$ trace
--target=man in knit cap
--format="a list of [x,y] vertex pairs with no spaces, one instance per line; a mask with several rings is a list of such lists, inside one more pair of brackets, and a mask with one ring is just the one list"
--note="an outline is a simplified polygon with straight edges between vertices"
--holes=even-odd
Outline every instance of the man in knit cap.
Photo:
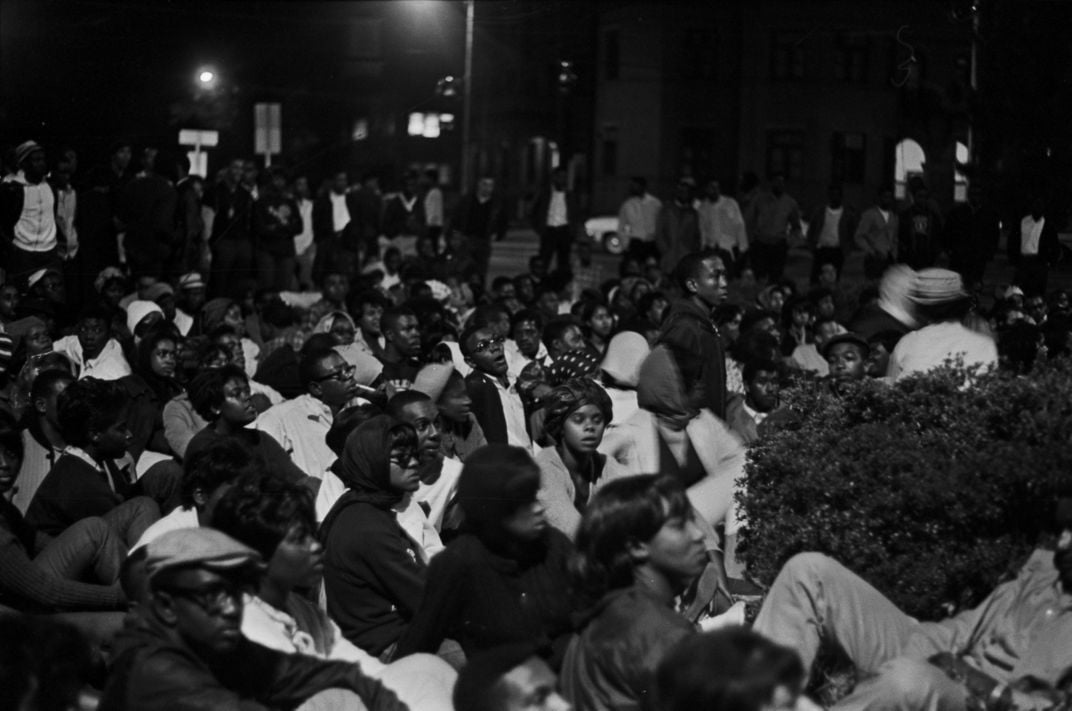
[[45,179],[48,168],[44,149],[31,139],[19,145],[15,150],[17,172],[5,180],[0,191],[0,238],[6,257],[3,261],[9,274],[17,278],[23,278],[41,268],[57,264],[59,260],[58,247],[59,239],[55,216],[55,194]]

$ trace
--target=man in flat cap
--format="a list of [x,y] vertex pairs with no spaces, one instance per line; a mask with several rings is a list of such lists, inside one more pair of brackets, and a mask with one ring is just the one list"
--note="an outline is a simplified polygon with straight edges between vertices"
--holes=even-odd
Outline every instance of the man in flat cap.
[[407,707],[375,680],[365,676],[357,665],[277,652],[251,642],[240,634],[244,593],[255,589],[262,568],[260,554],[211,527],[171,531],[148,544],[144,562],[149,584],[149,601],[133,609],[115,643],[115,663],[99,707],[100,711],[174,709],[230,709],[248,711],[271,708],[403,710]]

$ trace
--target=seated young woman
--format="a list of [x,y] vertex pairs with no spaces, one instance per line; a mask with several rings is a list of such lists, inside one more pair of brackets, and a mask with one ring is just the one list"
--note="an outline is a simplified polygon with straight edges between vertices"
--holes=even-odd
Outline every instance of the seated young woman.
[[256,590],[247,596],[243,607],[242,632],[248,639],[275,650],[358,664],[365,674],[378,679],[414,711],[450,711],[451,691],[457,674],[447,663],[432,655],[423,654],[413,655],[386,665],[347,640],[336,625],[306,594],[320,586],[323,569],[323,548],[315,536],[316,528],[312,498],[307,489],[259,475],[252,475],[239,480],[218,502],[212,514],[211,525],[257,551],[268,564]]
[[466,461],[458,484],[457,501],[465,517],[463,531],[430,563],[427,582],[419,609],[398,645],[398,653],[435,652],[446,638],[457,641],[467,656],[508,642],[533,642],[556,669],[568,642],[574,606],[567,566],[573,546],[565,535],[546,524],[543,505],[537,498],[541,472],[525,449],[494,443],[474,452]]
[[257,418],[257,412],[252,402],[248,376],[237,365],[226,365],[221,368],[206,370],[193,379],[188,387],[191,404],[208,425],[193,437],[188,444],[185,456],[190,458],[214,442],[227,438],[235,439],[248,446],[261,461],[267,473],[292,483],[300,483],[315,491],[320,480],[308,476],[298,468],[280,444],[270,434],[247,427]]
[[397,518],[406,495],[419,489],[418,439],[414,428],[385,415],[378,415],[361,424],[347,437],[344,450],[331,470],[348,489],[331,507],[321,526],[319,536],[325,547],[324,579],[328,613],[349,641],[385,662],[405,653],[394,649],[417,611],[425,585],[427,566],[418,543],[408,536]]
[[628,471],[614,460],[596,451],[613,416],[610,398],[605,390],[590,378],[574,378],[555,388],[545,400],[544,431],[555,444],[539,451],[534,458],[542,474],[538,498],[545,508],[547,523],[573,539],[585,508],[594,493],[609,481],[629,475]]
[[586,612],[566,654],[560,674],[561,689],[577,711],[601,711],[642,707],[654,687],[654,675],[659,661],[674,644],[698,630],[694,624],[675,610],[675,601],[701,573],[709,561],[702,533],[681,483],[669,476],[643,475],[613,481],[601,489],[590,502],[580,525],[572,568],[578,584],[595,603]]

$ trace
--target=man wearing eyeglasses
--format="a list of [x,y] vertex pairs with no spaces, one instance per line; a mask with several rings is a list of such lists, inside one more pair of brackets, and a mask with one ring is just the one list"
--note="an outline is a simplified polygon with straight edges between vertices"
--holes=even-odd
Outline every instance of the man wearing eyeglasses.
[[271,707],[306,708],[306,702],[319,708],[368,708],[374,711],[403,710],[407,707],[377,681],[364,675],[358,665],[345,662],[328,662],[309,656],[284,654],[258,645],[241,636],[243,593],[255,590],[262,569],[260,554],[210,527],[170,531],[148,545],[145,564],[150,588],[148,603],[135,608],[115,643],[116,661],[99,706],[100,711],[174,709],[266,709]]
[[306,393],[274,406],[262,414],[257,421],[257,428],[273,436],[289,454],[297,467],[312,477],[321,479],[336,458],[325,439],[338,412],[358,395],[358,387],[354,378],[355,368],[344,360],[332,347],[322,347],[303,352],[299,362],[299,376]]
[[483,430],[488,443],[499,443],[522,447],[531,451],[532,443],[527,428],[524,406],[515,382],[511,382],[507,374],[508,367],[504,351],[505,338],[491,327],[471,327],[464,332],[460,340],[460,347],[466,362],[474,369],[466,377],[466,386],[472,401],[472,410]]

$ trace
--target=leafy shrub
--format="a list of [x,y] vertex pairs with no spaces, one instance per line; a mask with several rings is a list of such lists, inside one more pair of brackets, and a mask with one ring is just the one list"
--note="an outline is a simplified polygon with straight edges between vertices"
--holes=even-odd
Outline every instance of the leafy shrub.
[[749,526],[742,532],[741,553],[755,579],[769,585],[784,562],[795,553],[808,550],[826,552],[865,578],[908,614],[933,620],[982,600],[1005,574],[1020,565],[1051,521],[1055,494],[1072,476],[1072,364],[1063,361],[1039,365],[1028,377],[1003,373],[976,375],[954,365],[889,386],[871,380],[850,388],[839,400],[822,383],[806,382],[786,393],[786,404],[800,416],[796,426],[775,431],[752,448],[742,502]]

